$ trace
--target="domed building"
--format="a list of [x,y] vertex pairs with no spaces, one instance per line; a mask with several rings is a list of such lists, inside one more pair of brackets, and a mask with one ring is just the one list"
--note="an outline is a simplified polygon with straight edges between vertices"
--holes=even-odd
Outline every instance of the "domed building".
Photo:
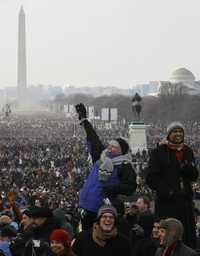
[[159,90],[161,95],[172,95],[177,94],[181,95],[183,94],[196,95],[200,94],[200,81],[196,81],[194,74],[189,70],[185,68],[179,68],[175,70],[174,70],[171,75],[169,81],[160,81],[160,88]]
[[182,83],[186,82],[193,83],[195,81],[195,77],[192,72],[185,68],[179,68],[172,72],[170,79],[171,82],[173,83],[177,83],[182,82]]

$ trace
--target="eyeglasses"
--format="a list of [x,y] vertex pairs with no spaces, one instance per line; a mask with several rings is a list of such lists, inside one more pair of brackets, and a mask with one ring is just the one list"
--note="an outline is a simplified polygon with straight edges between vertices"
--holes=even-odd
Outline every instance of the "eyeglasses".
[[102,215],[102,217],[100,218],[107,219],[114,219],[114,216],[112,215]]

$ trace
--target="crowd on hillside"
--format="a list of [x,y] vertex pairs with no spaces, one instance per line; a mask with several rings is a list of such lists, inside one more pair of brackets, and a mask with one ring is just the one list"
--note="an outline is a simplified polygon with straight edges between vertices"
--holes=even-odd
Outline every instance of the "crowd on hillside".
[[[15,237],[21,230],[22,213],[25,209],[37,206],[53,210],[60,209],[64,212],[65,221],[68,225],[72,237],[78,233],[81,214],[79,207],[79,192],[88,174],[91,164],[91,158],[87,148],[84,132],[81,128],[77,120],[60,117],[43,115],[39,116],[33,115],[29,116],[12,114],[11,116],[0,120],[0,208],[0,230],[5,224],[12,223],[16,230]],[[200,163],[200,122],[185,122],[186,132],[186,140],[193,149],[197,158]],[[149,150],[156,146],[166,133],[166,126],[160,122],[149,126],[147,132]],[[101,140],[105,143],[115,137],[128,137],[127,127],[117,125],[112,129],[104,129],[96,127]],[[148,151],[144,151],[132,156],[133,164],[137,174],[141,174],[145,169],[148,159]],[[136,191],[137,195],[152,193],[145,184],[142,175],[138,175],[138,187]],[[194,188],[198,193],[199,187],[197,183]],[[10,256],[15,254],[6,254]],[[5,216],[9,217],[6,220]]]

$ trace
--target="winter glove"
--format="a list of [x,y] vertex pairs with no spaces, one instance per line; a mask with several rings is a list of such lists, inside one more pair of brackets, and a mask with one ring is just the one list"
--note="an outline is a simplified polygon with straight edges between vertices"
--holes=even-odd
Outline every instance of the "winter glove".
[[83,103],[79,103],[81,104],[77,104],[75,107],[76,111],[78,115],[79,120],[81,120],[87,118],[87,112],[85,107]]
[[132,232],[134,232],[137,238],[138,237],[143,237],[144,235],[144,230],[140,225],[136,224],[135,224],[132,229]]
[[117,194],[118,194],[118,188],[115,186],[112,187],[108,186],[103,186],[103,189],[105,197],[111,197]]
[[195,171],[195,163],[193,162],[188,163],[186,160],[185,162],[181,163],[180,166],[180,175],[184,178],[185,176],[185,178],[195,175],[193,174]]

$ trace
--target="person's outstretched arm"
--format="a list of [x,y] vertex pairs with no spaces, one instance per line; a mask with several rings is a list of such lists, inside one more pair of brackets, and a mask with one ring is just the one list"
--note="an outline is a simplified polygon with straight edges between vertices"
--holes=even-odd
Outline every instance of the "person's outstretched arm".
[[80,123],[84,128],[86,133],[87,145],[90,153],[92,157],[92,161],[95,162],[99,159],[101,154],[104,149],[104,147],[99,138],[91,123],[88,121],[87,116],[86,109],[84,105],[84,104],[81,103],[75,106],[75,107],[78,114],[78,117],[80,121]]

